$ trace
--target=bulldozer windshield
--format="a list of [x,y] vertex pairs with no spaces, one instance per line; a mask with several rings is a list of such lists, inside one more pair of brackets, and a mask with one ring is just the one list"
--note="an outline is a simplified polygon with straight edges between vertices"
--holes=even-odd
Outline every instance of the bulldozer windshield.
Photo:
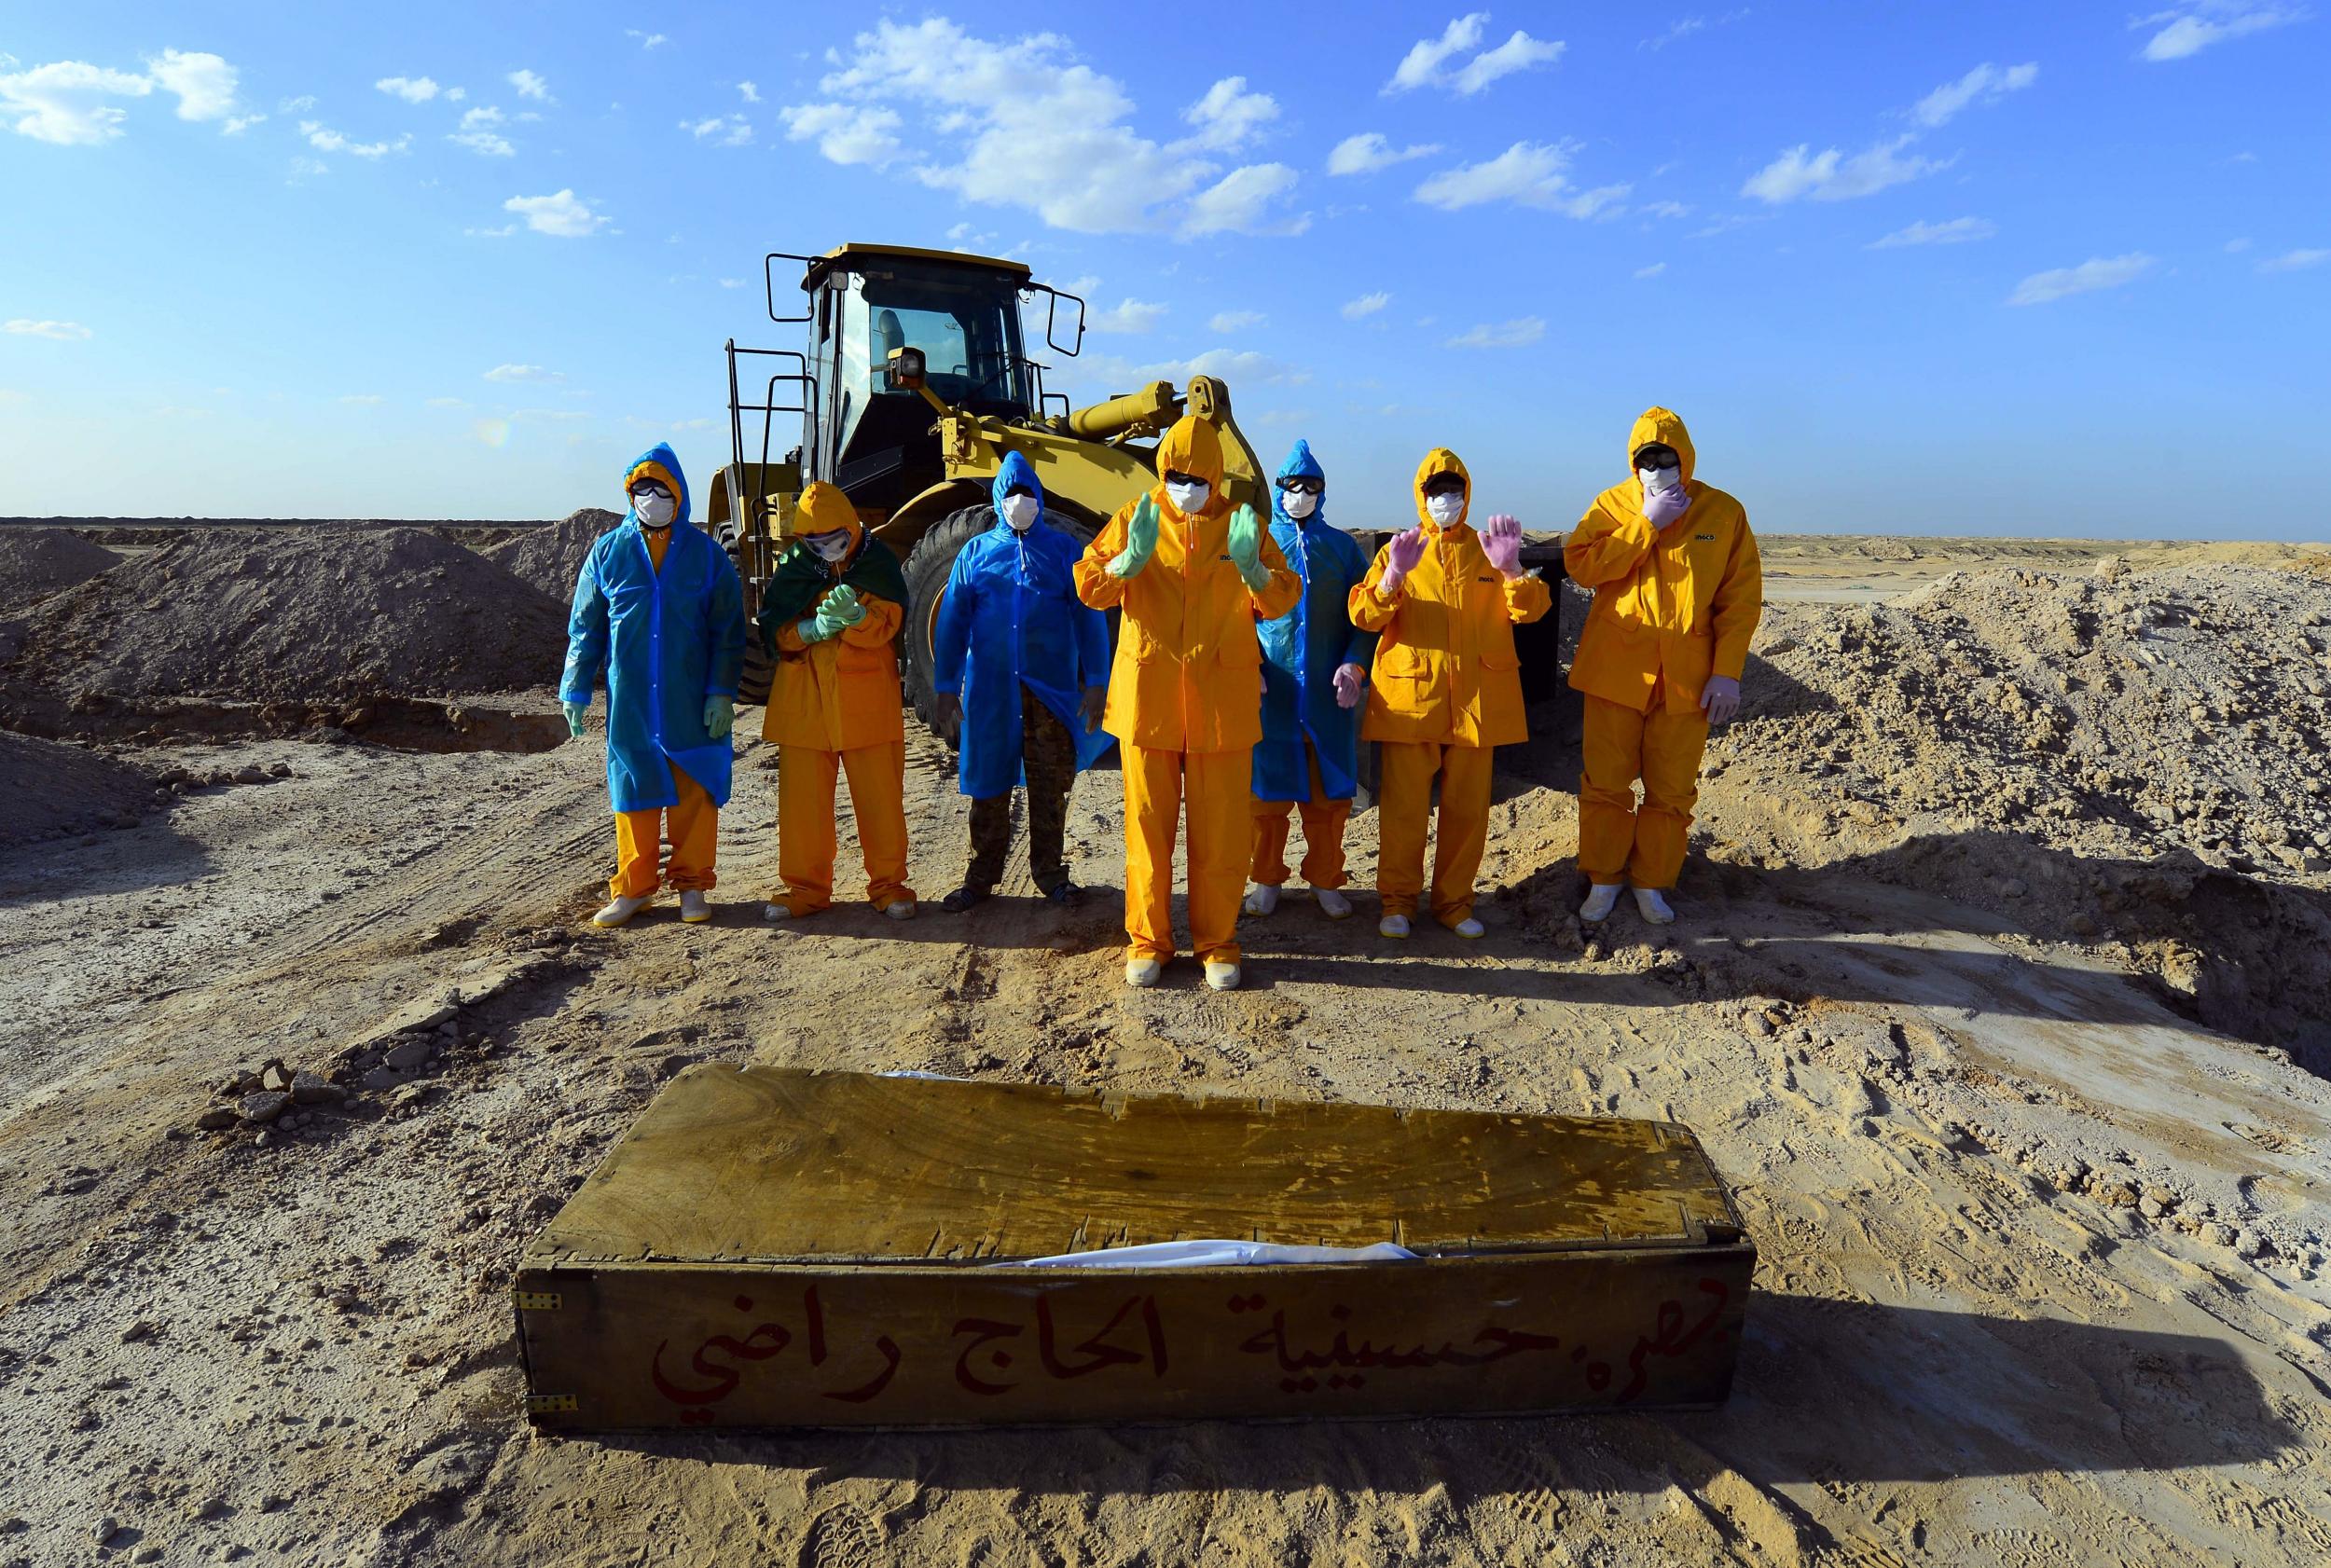
[[976,413],[1023,417],[1030,408],[1015,286],[1001,278],[898,267],[874,275],[852,274],[838,298],[838,451],[848,452],[869,410],[884,400],[902,399],[909,406],[920,404],[917,392],[886,388],[883,370],[893,349],[917,348],[926,359],[928,386],[944,401]]

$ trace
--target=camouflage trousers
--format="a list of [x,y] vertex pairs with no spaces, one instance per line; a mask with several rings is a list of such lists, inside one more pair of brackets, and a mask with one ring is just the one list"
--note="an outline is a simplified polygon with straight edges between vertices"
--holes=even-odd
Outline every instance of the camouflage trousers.
[[[1039,890],[1046,892],[1069,880],[1064,850],[1067,806],[1076,772],[1075,744],[1064,723],[1024,684],[1022,688],[1022,766],[1025,774],[1031,874]],[[970,819],[972,855],[965,886],[988,892],[1001,880],[1012,842],[1011,793],[973,800]]]

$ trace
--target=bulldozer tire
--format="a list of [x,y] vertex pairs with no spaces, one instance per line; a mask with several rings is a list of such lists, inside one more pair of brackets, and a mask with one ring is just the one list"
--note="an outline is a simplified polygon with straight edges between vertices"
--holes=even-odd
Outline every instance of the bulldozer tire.
[[765,706],[768,700],[774,673],[774,663],[764,646],[758,627],[749,625],[747,630],[746,651],[740,673],[738,700],[741,705]]
[[[990,505],[960,508],[937,521],[919,539],[903,564],[910,602],[904,631],[906,695],[912,709],[922,723],[938,734],[933,678],[932,633],[941,600],[956,558],[966,543],[996,524],[996,514]],[[1089,543],[1097,530],[1056,506],[1047,506],[1042,525],[1057,529],[1082,546]],[[942,735],[952,745],[956,737]]]

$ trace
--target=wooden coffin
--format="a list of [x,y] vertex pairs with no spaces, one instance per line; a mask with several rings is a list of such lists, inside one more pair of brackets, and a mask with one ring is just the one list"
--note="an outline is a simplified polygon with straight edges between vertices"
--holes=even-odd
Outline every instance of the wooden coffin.
[[[514,1283],[531,1420],[544,1428],[891,1425],[1707,1408],[1728,1394],[1755,1256],[1728,1194],[1691,1132],[1676,1123],[1221,1098],[1104,1095],[1040,1086],[717,1066],[697,1066],[675,1079],[527,1250]],[[1423,1256],[1413,1260],[1138,1269],[1110,1266],[1114,1248],[1193,1237],[1354,1248],[1389,1241]],[[1090,1255],[1091,1266],[1026,1266],[1062,1254]]]

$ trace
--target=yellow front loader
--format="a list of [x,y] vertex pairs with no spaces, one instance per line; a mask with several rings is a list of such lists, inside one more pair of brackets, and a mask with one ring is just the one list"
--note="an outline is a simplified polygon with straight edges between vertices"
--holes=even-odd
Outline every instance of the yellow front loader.
[[[803,351],[728,347],[731,461],[711,490],[707,526],[736,556],[752,608],[771,572],[790,513],[806,484],[823,479],[846,491],[867,527],[903,557],[911,598],[903,640],[906,692],[919,718],[933,722],[931,629],[957,552],[994,522],[988,488],[1006,452],[1017,450],[1033,464],[1045,490],[1047,521],[1083,541],[1152,482],[1153,440],[1185,412],[1211,422],[1221,434],[1229,499],[1269,512],[1267,479],[1233,418],[1227,386],[1214,378],[1193,377],[1181,392],[1161,380],[1080,410],[1043,390],[1042,369],[1023,345],[1023,310],[1042,302],[1045,345],[1073,358],[1083,337],[1083,300],[1033,282],[1028,267],[1016,262],[906,247],[846,244],[818,256],[773,253],[764,262],[770,319],[807,327]],[[743,698],[765,700],[768,672],[755,643]],[[779,284],[797,264],[804,309],[779,311]]]

